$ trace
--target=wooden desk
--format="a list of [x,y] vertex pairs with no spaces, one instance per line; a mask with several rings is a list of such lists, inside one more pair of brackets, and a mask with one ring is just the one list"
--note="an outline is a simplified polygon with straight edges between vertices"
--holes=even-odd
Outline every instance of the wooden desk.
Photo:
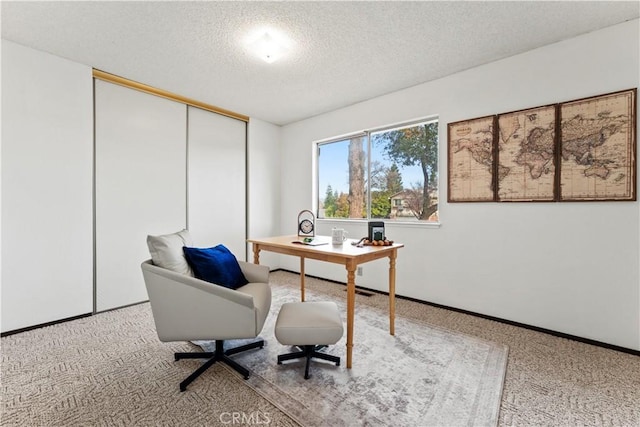
[[404,245],[395,243],[391,246],[372,246],[358,247],[351,245],[351,240],[347,240],[342,246],[332,246],[330,236],[316,236],[316,239],[326,240],[328,244],[316,246],[311,246],[292,242],[300,240],[297,235],[256,239],[247,239],[253,245],[254,263],[259,265],[259,255],[261,250],[300,257],[301,293],[301,300],[304,301],[304,287],[305,275],[304,264],[306,258],[345,265],[347,273],[347,368],[352,368],[352,358],[354,319],[355,289],[355,280],[356,268],[360,264],[387,257],[389,258],[389,300],[390,334],[394,336],[395,300],[395,279],[397,250]]

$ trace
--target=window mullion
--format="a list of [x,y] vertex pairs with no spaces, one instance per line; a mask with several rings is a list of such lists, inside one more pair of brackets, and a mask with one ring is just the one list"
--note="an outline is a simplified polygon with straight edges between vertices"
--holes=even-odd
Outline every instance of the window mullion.
[[372,216],[371,211],[371,152],[371,132],[366,132],[367,148],[367,219],[370,220]]

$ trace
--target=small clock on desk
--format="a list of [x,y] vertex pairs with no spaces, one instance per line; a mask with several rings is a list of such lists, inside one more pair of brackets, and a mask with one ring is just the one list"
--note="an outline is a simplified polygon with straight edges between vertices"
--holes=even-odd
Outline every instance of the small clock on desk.
[[311,211],[307,210],[304,210],[299,213],[298,218],[298,237],[306,238],[315,236],[315,217]]

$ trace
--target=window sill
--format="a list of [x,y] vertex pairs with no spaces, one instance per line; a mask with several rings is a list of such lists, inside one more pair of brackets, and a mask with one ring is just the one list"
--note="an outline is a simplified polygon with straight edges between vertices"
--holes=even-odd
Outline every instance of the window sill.
[[[385,227],[394,228],[396,227],[401,228],[432,228],[436,229],[441,227],[441,223],[437,222],[405,221],[407,222],[392,220],[386,221],[383,219],[373,219],[370,221],[382,221],[385,223]],[[370,220],[358,219],[323,218],[317,218],[316,222],[320,224],[362,224],[366,226]]]

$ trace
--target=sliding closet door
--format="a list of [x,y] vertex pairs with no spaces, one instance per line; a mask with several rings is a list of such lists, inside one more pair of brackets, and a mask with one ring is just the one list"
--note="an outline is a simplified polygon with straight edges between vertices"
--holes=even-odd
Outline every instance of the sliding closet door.
[[1,322],[2,333],[89,313],[93,310],[92,171],[92,79],[89,67],[2,40],[2,118],[1,180],[2,216]]
[[207,247],[222,243],[234,253],[238,259],[246,259],[246,122],[196,108],[188,107],[188,225],[196,246]]
[[95,80],[95,126],[96,280],[96,310],[101,311],[142,301],[148,299],[139,264],[149,258],[146,242],[147,235],[171,233],[186,228],[186,105],[106,82]]

